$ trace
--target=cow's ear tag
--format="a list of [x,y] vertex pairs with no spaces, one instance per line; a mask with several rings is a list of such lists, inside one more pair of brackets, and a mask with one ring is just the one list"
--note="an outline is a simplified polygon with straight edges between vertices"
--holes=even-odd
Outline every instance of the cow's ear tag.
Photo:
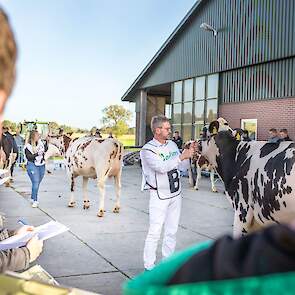
[[236,134],[236,138],[239,142],[241,139],[241,137],[239,133]]
[[214,135],[217,134],[217,128],[215,126],[212,131],[213,136]]

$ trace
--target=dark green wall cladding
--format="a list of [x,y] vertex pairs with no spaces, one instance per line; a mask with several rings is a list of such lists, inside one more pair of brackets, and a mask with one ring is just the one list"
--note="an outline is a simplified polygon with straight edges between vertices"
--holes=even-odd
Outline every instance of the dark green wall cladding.
[[222,73],[220,83],[220,103],[227,103],[257,100],[276,98],[295,97],[295,58],[289,58],[277,61],[248,67]]
[[[202,3],[193,14],[189,21],[175,37],[161,55],[156,62],[148,71],[139,85],[139,89],[211,73],[227,71],[269,61],[295,56],[295,0],[207,0]],[[218,34],[215,38],[212,33],[200,29],[200,24],[204,22],[210,24],[218,30]],[[283,69],[288,62],[277,65],[282,74],[287,76],[288,72]],[[250,96],[244,93],[239,96],[246,100],[255,92],[250,91]],[[251,72],[251,68],[243,70],[246,75]],[[232,96],[227,95],[224,100],[229,100]],[[272,90],[271,95],[275,95],[276,89]],[[260,93],[260,98],[266,96]],[[227,75],[225,79],[230,79]],[[281,85],[277,87],[286,87]]]

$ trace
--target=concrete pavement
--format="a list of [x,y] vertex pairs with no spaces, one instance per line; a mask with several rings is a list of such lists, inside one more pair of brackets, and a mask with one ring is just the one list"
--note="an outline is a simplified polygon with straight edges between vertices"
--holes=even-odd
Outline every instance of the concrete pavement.
[[[41,185],[39,197],[40,205],[38,209],[32,209],[29,202],[31,185],[28,177],[24,171],[17,169],[15,175],[15,181],[12,188],[0,187],[0,210],[6,214],[6,225],[10,228],[15,228],[17,219],[21,217],[27,220],[29,224],[38,225],[51,220],[56,220],[71,228],[68,232],[46,241],[43,252],[37,262],[56,278],[59,283],[104,294],[120,294],[121,286],[123,282],[131,278],[143,270],[143,264],[142,260],[144,241],[148,227],[148,192],[140,193],[141,173],[140,167],[123,167],[122,186],[121,210],[120,214],[112,213],[115,198],[115,194],[111,179],[107,182],[106,193],[106,212],[104,218],[98,218],[96,214],[98,210],[98,190],[93,179],[89,183],[89,196],[91,204],[90,210],[83,210],[81,178],[78,182],[76,195],[77,207],[68,209],[67,205],[69,198],[69,186],[64,170],[56,170],[52,175],[46,175]],[[232,232],[233,212],[222,191],[222,183],[216,185],[220,192],[216,194],[209,191],[209,182],[208,178],[202,178],[199,191],[195,191],[188,186],[188,179],[183,178],[183,207],[178,236],[177,251],[198,242],[215,238],[222,234]],[[158,257],[161,258],[159,244]]]

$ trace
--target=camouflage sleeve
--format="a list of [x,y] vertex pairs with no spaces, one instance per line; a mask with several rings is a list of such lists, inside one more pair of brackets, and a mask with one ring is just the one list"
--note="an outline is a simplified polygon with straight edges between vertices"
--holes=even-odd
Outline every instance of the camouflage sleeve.
[[7,270],[12,271],[20,271],[25,269],[28,268],[30,259],[30,255],[29,251],[27,247],[22,247],[20,248],[7,250],[5,251],[0,251],[0,271],[1,273],[7,271]]
[[0,232],[0,241],[2,241],[10,237],[12,235],[10,235],[8,230],[6,229],[1,229]]

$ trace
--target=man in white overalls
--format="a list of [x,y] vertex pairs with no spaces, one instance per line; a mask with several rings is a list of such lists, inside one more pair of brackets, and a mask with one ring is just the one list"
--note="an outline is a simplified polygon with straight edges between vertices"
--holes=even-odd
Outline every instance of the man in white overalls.
[[186,149],[180,154],[178,147],[174,142],[168,139],[171,129],[169,120],[163,116],[154,116],[151,121],[151,128],[154,135],[153,139],[144,145],[140,153],[142,163],[143,175],[142,190],[148,189],[150,192],[149,215],[149,230],[146,238],[144,250],[144,266],[146,270],[150,270],[155,266],[157,245],[160,238],[162,227],[164,223],[164,234],[162,250],[163,259],[169,256],[174,252],[176,244],[176,235],[178,227],[181,209],[181,190],[180,173],[178,169],[180,162],[191,157],[194,152],[194,144],[190,149]]

